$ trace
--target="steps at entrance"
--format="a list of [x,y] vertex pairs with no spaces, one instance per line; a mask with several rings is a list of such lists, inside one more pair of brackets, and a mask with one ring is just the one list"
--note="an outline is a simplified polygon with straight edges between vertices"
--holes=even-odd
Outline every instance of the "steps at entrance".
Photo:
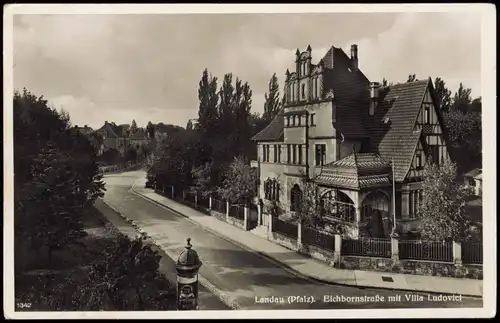
[[262,226],[257,226],[257,227],[249,231],[256,235],[267,239],[268,227],[266,226],[260,225]]

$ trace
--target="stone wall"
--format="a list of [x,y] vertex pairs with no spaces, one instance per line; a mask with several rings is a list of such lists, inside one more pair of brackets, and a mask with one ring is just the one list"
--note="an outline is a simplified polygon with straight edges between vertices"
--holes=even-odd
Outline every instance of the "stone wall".
[[297,240],[294,239],[278,233],[277,232],[273,232],[269,234],[269,239],[278,244],[292,250],[293,251],[299,251],[299,246],[298,248]]
[[353,256],[341,256],[340,269],[347,269],[397,273],[415,275],[451,277],[460,278],[479,279],[483,279],[483,270],[482,266],[472,265],[455,265],[452,263],[445,263],[425,261],[395,260],[388,258],[363,257]]

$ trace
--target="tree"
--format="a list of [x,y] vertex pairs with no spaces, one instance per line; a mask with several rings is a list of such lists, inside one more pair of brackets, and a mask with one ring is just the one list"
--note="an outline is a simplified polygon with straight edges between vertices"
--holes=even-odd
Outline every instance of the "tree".
[[251,141],[252,131],[252,127],[250,123],[252,98],[252,91],[246,81],[244,84],[237,78],[233,106],[234,129],[232,133],[232,141],[231,143],[232,147],[231,151],[232,155],[227,157],[234,157],[240,155],[248,158],[251,153],[254,149],[254,145]]
[[436,78],[434,82],[435,91],[439,104],[439,108],[444,112],[450,111],[449,110],[451,106],[451,91],[446,87],[446,83],[439,77],[436,77]]
[[43,246],[47,247],[47,258],[50,265],[53,251],[63,248],[68,244],[76,242],[85,235],[81,219],[86,201],[80,199],[78,184],[70,164],[70,157],[58,150],[53,142],[49,142],[35,157],[32,172],[32,184],[29,197],[25,199],[22,204],[23,216],[18,223],[19,227],[30,239],[33,247],[37,249]]
[[125,154],[125,160],[128,161],[136,162],[138,157],[138,152],[136,148],[132,146],[131,146],[127,148]]
[[256,196],[257,190],[257,175],[254,169],[250,167],[249,162],[244,158],[240,156],[234,158],[227,171],[222,185],[219,189],[219,192],[222,197],[232,203],[242,203],[247,204]]
[[138,129],[137,124],[135,120],[136,119],[132,120],[132,122],[130,126],[130,133],[131,135],[135,133]]
[[218,134],[219,126],[219,117],[218,104],[219,96],[217,92],[217,78],[208,73],[206,68],[199,83],[198,96],[199,100],[198,121],[195,129],[198,133],[200,138],[199,151],[201,164],[208,162],[212,159],[213,151],[213,146],[218,143],[215,140]]
[[469,107],[469,112],[481,114],[482,112],[482,97],[480,96],[472,101]]
[[191,187],[191,191],[196,193],[200,193],[203,197],[207,197],[211,195],[216,192],[216,187],[218,180],[218,172],[215,164],[208,162],[200,166],[196,166],[192,169],[191,173],[193,177],[193,186]]
[[[137,238],[131,241],[123,235],[119,235],[116,242],[110,249],[105,251],[106,256],[100,261],[92,265],[89,276],[89,282],[93,285],[92,289],[86,291],[93,294],[78,298],[92,308],[99,308],[101,303],[106,299],[110,301],[114,310],[145,310],[152,307],[159,310],[173,309],[174,304],[170,284],[159,271],[159,263],[161,256],[148,245],[144,244],[144,238]],[[136,295],[134,299],[126,299],[130,291]],[[165,302],[169,297],[171,302]]]
[[269,122],[274,119],[274,118],[279,112],[281,108],[279,88],[278,79],[275,72],[271,78],[269,82],[268,88],[268,92],[265,93],[265,97],[264,110],[263,119]]
[[53,251],[75,241],[81,236],[81,215],[90,208],[97,197],[102,196],[104,188],[96,163],[95,150],[88,137],[69,130],[70,124],[69,115],[63,111],[59,113],[47,105],[47,101],[23,89],[22,93],[15,91],[13,99],[15,160],[14,206],[15,238],[30,241],[34,249],[47,248],[49,262]]
[[193,124],[192,119],[189,119],[186,125],[186,130],[189,131],[193,131],[194,127]]
[[457,169],[455,164],[449,160],[443,165],[439,166],[430,162],[428,164],[424,170],[424,180],[422,184],[423,200],[422,206],[419,211],[422,222],[421,236],[426,239],[437,241],[449,240],[460,241],[465,241],[470,239],[474,230],[471,220],[466,216],[466,198],[472,194],[471,190],[457,179]]
[[320,204],[320,199],[318,191],[318,187],[313,181],[308,179],[303,179],[301,185],[300,190],[300,195],[295,198],[295,213],[300,222],[310,227],[317,227],[322,226],[322,222]]
[[465,114],[459,111],[453,110],[443,115],[445,124],[454,153],[454,157],[458,163],[460,173],[476,167],[481,167],[482,161],[482,124],[481,115],[478,113],[472,113],[472,112]]
[[155,128],[151,121],[149,121],[146,127],[146,129],[147,137],[152,140],[155,139]]
[[407,83],[409,83],[414,82],[419,80],[416,78],[416,74],[410,74],[408,77],[407,81],[405,82]]
[[471,91],[473,91],[469,88],[464,88],[463,84],[461,82],[458,89],[455,93],[452,102],[452,109],[455,111],[460,111],[461,113],[465,113],[467,112],[472,100],[471,97]]

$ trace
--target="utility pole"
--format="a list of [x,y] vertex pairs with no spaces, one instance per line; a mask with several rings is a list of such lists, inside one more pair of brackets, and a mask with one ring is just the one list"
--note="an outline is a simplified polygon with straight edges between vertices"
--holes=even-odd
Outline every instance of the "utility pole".
[[392,158],[391,166],[392,174],[392,197],[393,203],[392,201],[393,209],[393,226],[391,232],[391,236],[392,238],[395,234],[396,226],[396,188],[395,181],[394,162],[394,158]]

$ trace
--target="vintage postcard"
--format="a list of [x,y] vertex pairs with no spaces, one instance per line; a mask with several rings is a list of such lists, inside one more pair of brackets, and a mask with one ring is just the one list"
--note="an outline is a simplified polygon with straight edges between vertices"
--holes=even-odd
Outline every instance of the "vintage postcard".
[[138,5],[43,5],[11,4],[4,9],[4,316],[11,319],[232,318],[490,318],[496,315],[496,97],[496,10],[491,4],[429,5]]

